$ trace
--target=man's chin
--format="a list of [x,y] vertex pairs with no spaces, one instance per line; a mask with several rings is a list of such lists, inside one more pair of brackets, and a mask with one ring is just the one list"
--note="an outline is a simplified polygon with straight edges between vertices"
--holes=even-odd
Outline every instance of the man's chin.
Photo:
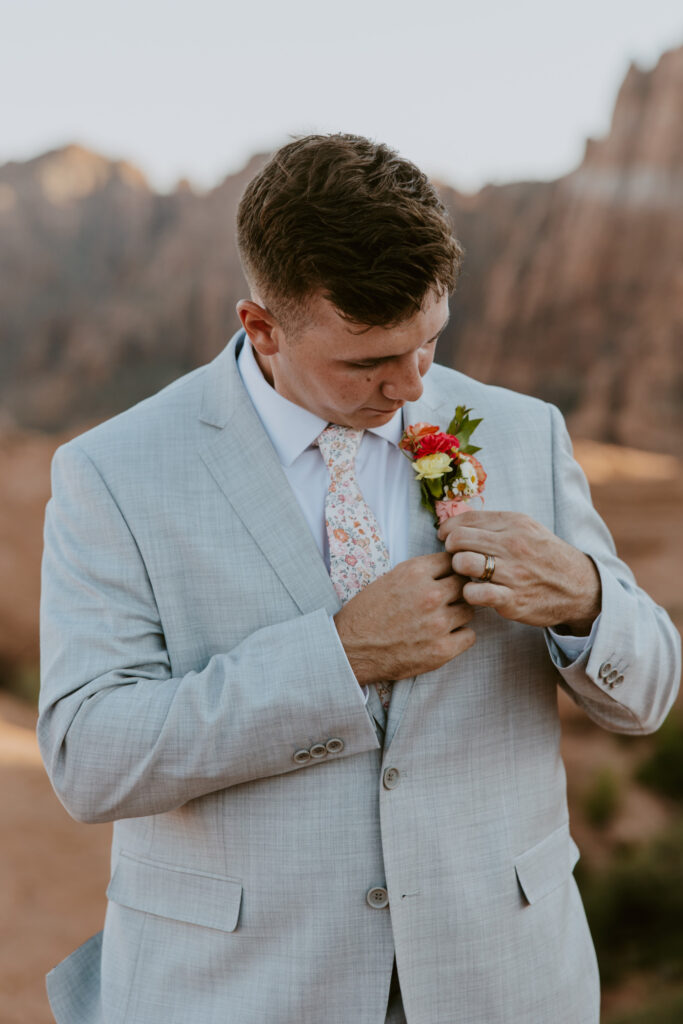
[[402,406],[398,406],[388,410],[381,410],[368,407],[361,408],[355,412],[344,417],[340,416],[334,419],[329,419],[329,422],[333,422],[353,429],[368,429],[382,426],[389,422],[396,414]]
[[[358,421],[358,427],[363,426],[372,427],[386,424],[394,417],[402,406],[397,406],[388,410],[365,408],[359,411],[356,418]],[[359,422],[363,419],[363,423]]]

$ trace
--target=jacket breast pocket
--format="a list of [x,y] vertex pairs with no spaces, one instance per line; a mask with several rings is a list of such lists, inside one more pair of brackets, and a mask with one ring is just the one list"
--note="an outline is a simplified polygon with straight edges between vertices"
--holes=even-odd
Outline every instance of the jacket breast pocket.
[[579,850],[569,832],[569,825],[566,823],[519,856],[515,862],[515,869],[520,888],[528,904],[532,905],[556,889],[568,880],[579,857]]
[[107,891],[107,899],[122,906],[161,917],[232,933],[237,928],[242,896],[242,883],[235,879],[150,860],[121,851]]

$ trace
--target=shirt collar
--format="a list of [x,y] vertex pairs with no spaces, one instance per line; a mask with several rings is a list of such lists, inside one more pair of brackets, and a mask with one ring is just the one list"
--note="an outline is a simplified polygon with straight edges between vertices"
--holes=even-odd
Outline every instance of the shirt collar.
[[[280,395],[266,380],[257,362],[249,339],[246,337],[238,358],[238,367],[244,386],[275,449],[282,466],[288,467],[311,445],[327,425],[319,416]],[[398,411],[386,424],[368,431],[398,447],[403,429],[402,409]]]

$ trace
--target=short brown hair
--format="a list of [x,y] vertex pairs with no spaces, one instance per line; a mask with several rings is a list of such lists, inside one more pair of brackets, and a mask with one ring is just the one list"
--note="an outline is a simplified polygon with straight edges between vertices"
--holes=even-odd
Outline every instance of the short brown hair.
[[441,295],[454,290],[464,251],[453,235],[449,214],[426,175],[387,146],[356,135],[340,134],[301,137],[279,149],[246,189],[240,201],[237,218],[237,241],[243,268],[249,282],[276,317],[287,327],[304,310],[308,298],[321,291],[343,318],[359,325],[392,327],[418,313],[430,291]]

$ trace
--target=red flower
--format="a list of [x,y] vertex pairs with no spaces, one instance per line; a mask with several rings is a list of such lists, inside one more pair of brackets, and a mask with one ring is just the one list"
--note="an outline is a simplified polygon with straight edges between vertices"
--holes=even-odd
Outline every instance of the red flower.
[[459,446],[459,442],[455,436],[445,433],[439,432],[427,435],[421,438],[415,452],[416,458],[420,458],[424,456],[441,452],[450,454],[456,451]]
[[421,440],[425,435],[437,433],[439,428],[433,425],[420,422],[406,428],[399,443],[399,447],[406,451],[415,453],[416,450]]

